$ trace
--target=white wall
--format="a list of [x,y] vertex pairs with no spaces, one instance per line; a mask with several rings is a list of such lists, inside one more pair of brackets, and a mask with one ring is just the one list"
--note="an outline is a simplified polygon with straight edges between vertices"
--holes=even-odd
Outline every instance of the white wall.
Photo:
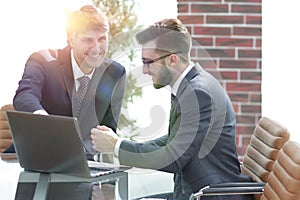
[[262,62],[263,75],[262,92],[262,115],[272,118],[281,123],[289,129],[292,135],[291,139],[300,142],[300,128],[299,124],[300,104],[300,79],[299,75],[300,69],[300,53],[299,49],[300,45],[300,28],[299,24],[300,14],[299,10],[300,6],[297,0],[288,0],[284,1],[263,1],[263,20],[262,53],[263,57]]
[[25,62],[30,54],[34,51],[37,51],[44,48],[55,48],[64,46],[66,43],[64,27],[63,26],[65,18],[63,18],[64,14],[63,8],[57,6],[59,1],[49,1],[29,0],[25,1],[19,0],[14,1],[1,1],[0,6],[0,19],[1,29],[0,42],[1,46],[0,51],[1,58],[0,77],[0,90],[1,92],[0,105],[11,103],[19,80],[23,72]]

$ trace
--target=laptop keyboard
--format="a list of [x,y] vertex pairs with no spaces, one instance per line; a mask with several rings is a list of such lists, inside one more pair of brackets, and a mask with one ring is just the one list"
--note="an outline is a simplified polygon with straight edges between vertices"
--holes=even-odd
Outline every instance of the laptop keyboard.
[[89,167],[90,171],[91,177],[95,177],[109,174],[116,172],[118,171],[113,169],[99,168],[93,167]]

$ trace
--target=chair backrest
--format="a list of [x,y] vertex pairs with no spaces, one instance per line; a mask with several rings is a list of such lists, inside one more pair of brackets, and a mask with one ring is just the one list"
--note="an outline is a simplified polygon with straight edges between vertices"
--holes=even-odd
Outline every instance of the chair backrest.
[[267,182],[269,174],[272,169],[274,162],[277,158],[279,151],[282,147],[290,138],[290,134],[286,128],[282,125],[275,121],[271,119],[266,117],[261,117],[257,124],[246,151],[246,155],[244,156],[243,163],[241,167],[242,172],[250,176],[254,181],[259,182]]
[[14,110],[14,108],[12,104],[9,104],[2,106],[0,110],[0,153],[1,153],[6,149],[12,144],[12,139],[8,123],[6,115],[6,110]]
[[300,198],[300,145],[293,141],[288,141],[279,152],[278,157],[273,166],[272,172],[269,174],[268,181],[264,189],[264,193],[261,197],[261,200],[299,200]]

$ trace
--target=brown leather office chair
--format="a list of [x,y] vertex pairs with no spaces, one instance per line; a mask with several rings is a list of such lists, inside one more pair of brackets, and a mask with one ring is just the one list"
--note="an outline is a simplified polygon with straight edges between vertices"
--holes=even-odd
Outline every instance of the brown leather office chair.
[[260,200],[300,200],[300,145],[293,141],[288,141],[279,152],[278,157],[274,164],[266,185],[264,189],[264,192]]
[[237,192],[236,187],[245,187],[243,189],[249,188],[247,191],[243,190],[244,192],[254,194],[256,199],[260,198],[263,188],[268,179],[271,170],[280,150],[283,146],[290,138],[290,134],[288,130],[282,125],[275,121],[271,119],[266,117],[262,117],[258,122],[252,135],[243,160],[241,167],[242,172],[248,175],[252,178],[254,182],[250,183],[230,183],[214,184],[206,187],[202,189],[197,193],[192,195],[190,199],[197,198],[202,196],[211,195],[221,195],[220,191],[223,190],[222,192],[228,194],[236,194]]
[[0,153],[1,153],[6,149],[12,144],[12,139],[6,115],[6,110],[14,110],[14,108],[12,104],[8,104],[3,106],[2,106],[0,110]]
[[300,144],[294,141],[287,141],[284,145],[279,151],[277,160],[274,163],[271,171],[269,175],[265,186],[261,186],[252,184],[252,186],[248,185],[241,186],[235,185],[218,187],[207,187],[202,189],[197,193],[192,195],[190,199],[195,199],[201,200],[201,196],[224,195],[245,194],[249,194],[262,193],[260,200],[300,200]]
[[266,117],[262,117],[258,122],[255,129],[253,134],[251,137],[250,142],[247,148],[241,167],[242,172],[252,177],[253,180],[257,182],[266,182],[275,160],[277,159],[278,153],[283,146],[290,138],[290,134],[286,128],[282,125],[275,121],[271,119]]

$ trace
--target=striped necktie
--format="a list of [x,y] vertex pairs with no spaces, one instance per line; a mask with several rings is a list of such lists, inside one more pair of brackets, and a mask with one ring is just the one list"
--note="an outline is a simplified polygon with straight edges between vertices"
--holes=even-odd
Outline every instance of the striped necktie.
[[174,104],[176,100],[176,96],[172,93],[171,94],[171,105],[173,105]]
[[173,124],[174,117],[172,117],[173,112],[174,114],[175,108],[175,104],[177,100],[176,96],[172,93],[171,96],[171,106],[169,116],[169,132],[170,130],[170,126],[174,125]]
[[86,76],[83,76],[77,79],[79,82],[79,87],[76,93],[77,94],[78,102],[78,111],[79,111],[83,102],[84,98],[86,94],[90,79],[90,78]]

